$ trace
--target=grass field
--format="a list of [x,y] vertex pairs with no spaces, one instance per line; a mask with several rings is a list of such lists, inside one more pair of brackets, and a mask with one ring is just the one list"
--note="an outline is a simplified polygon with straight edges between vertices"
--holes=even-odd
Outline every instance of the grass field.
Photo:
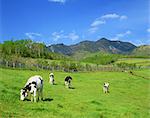
[[[150,70],[146,70],[134,71],[134,73],[141,74],[146,78],[144,78],[132,75],[128,73],[118,72],[101,72],[79,73],[74,73],[54,72],[55,76],[56,84],[55,86],[49,85],[48,81],[49,71],[38,71],[20,70],[0,69],[0,118],[6,118],[10,117],[15,118],[146,118],[150,117],[150,95],[149,97],[150,91],[150,81],[149,76]],[[31,103],[31,101],[19,101],[20,95],[20,90],[24,85],[29,77],[37,74],[40,75],[44,78],[44,101],[40,101],[36,103]],[[70,74],[73,78],[73,85],[74,89],[66,89],[64,86],[64,77]],[[102,86],[105,81],[110,83],[110,93],[105,95],[102,91]]]
[[119,60],[115,62],[117,63],[122,63],[123,62],[131,64],[134,63],[139,66],[150,66],[150,59],[140,58],[124,58],[123,59],[119,59]]

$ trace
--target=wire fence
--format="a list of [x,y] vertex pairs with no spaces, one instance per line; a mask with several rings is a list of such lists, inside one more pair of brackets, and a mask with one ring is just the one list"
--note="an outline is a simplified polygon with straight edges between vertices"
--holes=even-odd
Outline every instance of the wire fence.
[[150,68],[150,67],[143,67],[139,66],[141,67],[135,65],[131,66],[130,64],[130,66],[125,64],[115,65],[116,64],[108,65],[104,65],[90,64],[92,65],[88,64],[72,63],[67,62],[65,63],[59,63],[61,62],[57,63],[56,62],[54,63],[37,63],[39,62],[30,63],[15,61],[9,61],[4,59],[0,59],[0,67],[3,68],[20,69],[35,70],[35,71],[40,70],[60,71],[69,72],[78,72],[95,71],[123,71],[121,72],[128,70],[138,69],[145,68]]

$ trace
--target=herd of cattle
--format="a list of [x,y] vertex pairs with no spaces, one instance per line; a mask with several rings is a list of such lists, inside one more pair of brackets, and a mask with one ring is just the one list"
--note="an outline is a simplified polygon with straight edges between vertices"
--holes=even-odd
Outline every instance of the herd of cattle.
[[[30,77],[26,83],[24,87],[24,88],[21,89],[20,94],[20,100],[25,100],[25,99],[30,93],[31,97],[31,101],[32,101],[36,102],[37,100],[36,101],[36,96],[38,96],[38,100],[41,100],[39,99],[43,100],[43,80],[41,76],[37,75]],[[64,81],[64,86],[65,84],[66,88],[71,88],[71,84],[72,78],[71,76],[67,76]],[[109,93],[109,83],[105,82],[103,86],[103,92],[105,93]],[[54,75],[53,73],[50,73],[49,78],[49,83],[53,85],[55,84]]]

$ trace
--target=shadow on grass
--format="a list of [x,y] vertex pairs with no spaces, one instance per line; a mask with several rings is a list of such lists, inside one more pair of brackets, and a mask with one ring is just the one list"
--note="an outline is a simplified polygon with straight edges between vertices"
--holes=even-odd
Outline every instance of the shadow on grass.
[[31,108],[31,110],[40,111],[38,112],[44,111],[48,111],[48,109],[46,108]]
[[[44,101],[49,102],[54,100],[51,98],[45,98],[41,101],[43,101],[46,102]],[[30,99],[26,98],[25,97],[24,101],[32,101]],[[40,101],[39,99],[38,102]]]
[[63,108],[63,105],[59,104],[57,104],[58,109],[59,108]]
[[26,98],[22,101],[32,101],[30,99]]
[[43,101],[48,101],[49,102],[54,100],[51,98],[44,98]]
[[55,85],[59,85],[56,83],[52,84],[49,84],[53,86]]
[[76,89],[73,87],[69,87],[69,89]]
[[103,105],[101,103],[94,100],[92,100],[91,103],[97,105]]

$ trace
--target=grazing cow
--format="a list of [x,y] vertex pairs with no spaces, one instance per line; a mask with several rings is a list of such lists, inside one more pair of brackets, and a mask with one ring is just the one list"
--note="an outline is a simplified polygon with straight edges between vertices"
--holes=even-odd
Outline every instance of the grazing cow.
[[52,73],[50,73],[49,78],[49,83],[53,85],[54,85],[54,74]]
[[132,71],[128,72],[133,75],[133,72]]
[[105,82],[103,86],[103,92],[105,93],[109,93],[109,83]]
[[72,77],[68,76],[65,78],[65,86],[68,88],[72,87],[71,86]]
[[20,96],[20,100],[24,100],[28,95],[30,92],[31,96],[31,101],[37,102],[36,101],[36,96],[38,93],[38,99],[39,101],[39,96],[40,96],[42,100],[43,98],[43,80],[41,76],[38,75],[30,77],[24,87],[24,88],[21,89]]

